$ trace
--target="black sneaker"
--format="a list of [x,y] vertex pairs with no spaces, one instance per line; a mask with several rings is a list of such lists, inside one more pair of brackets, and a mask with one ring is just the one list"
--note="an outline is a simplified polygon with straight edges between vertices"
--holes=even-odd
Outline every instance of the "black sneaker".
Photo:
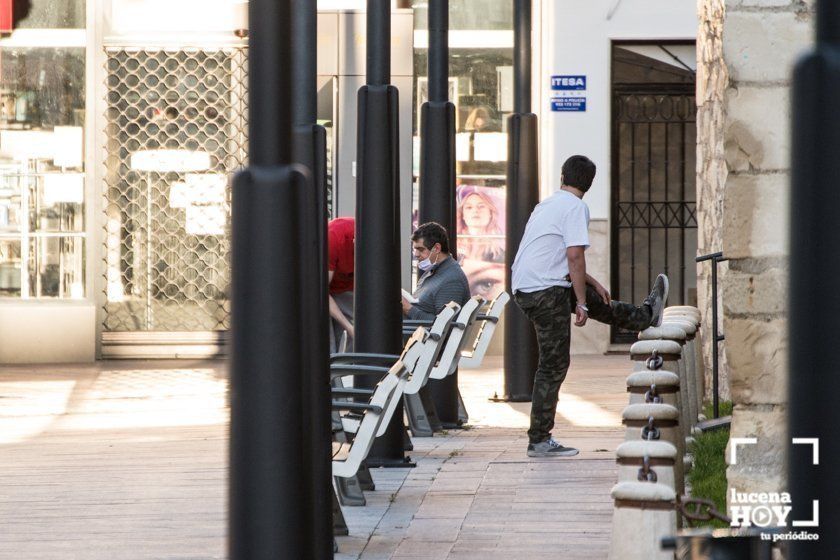
[[664,309],[666,304],[669,291],[669,281],[666,275],[660,273],[654,282],[652,289],[648,297],[645,299],[644,304],[648,305],[651,309],[651,322],[650,326],[655,327],[661,326]]
[[551,438],[547,439],[549,440],[537,444],[529,443],[527,450],[527,455],[530,457],[565,457],[577,455],[580,450],[573,448],[564,446]]

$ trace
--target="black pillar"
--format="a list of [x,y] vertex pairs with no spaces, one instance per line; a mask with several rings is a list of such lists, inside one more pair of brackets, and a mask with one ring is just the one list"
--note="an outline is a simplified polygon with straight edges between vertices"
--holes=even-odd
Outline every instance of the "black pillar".
[[817,2],[817,43],[815,48],[797,63],[793,77],[792,113],[791,234],[789,328],[790,343],[789,364],[789,434],[791,438],[818,438],[819,464],[813,465],[813,446],[805,444],[789,445],[789,486],[794,508],[788,520],[811,520],[814,514],[814,500],[819,500],[819,527],[788,527],[795,532],[819,533],[819,541],[790,541],[790,558],[794,560],[840,557],[840,514],[835,505],[840,497],[840,486],[835,477],[840,461],[840,441],[836,434],[840,413],[836,402],[840,391],[840,355],[837,351],[837,318],[840,314],[840,299],[836,295],[836,280],[840,272],[838,253],[840,233],[836,225],[840,198],[840,99],[840,3],[821,0]]
[[[451,255],[457,256],[455,196],[455,137],[456,123],[455,106],[448,99],[448,0],[430,0],[428,11],[429,48],[428,53],[428,82],[429,100],[421,106],[421,140],[419,223],[434,221],[444,226],[449,234]],[[460,425],[458,410],[458,381],[457,372],[441,380],[431,380],[427,386],[439,417],[444,427],[456,427]]]
[[326,191],[326,131],[317,123],[317,86],[316,82],[317,42],[317,8],[315,2],[295,1],[291,5],[291,76],[292,88],[290,102],[292,126],[291,161],[306,168],[312,177],[312,182],[303,195],[301,247],[306,258],[301,259],[299,274],[311,285],[306,293],[311,299],[304,303],[302,322],[304,333],[317,333],[303,338],[305,363],[302,378],[302,398],[306,427],[304,442],[305,450],[299,455],[312,479],[302,515],[306,516],[311,525],[310,552],[312,558],[333,558],[333,541],[331,455],[331,422],[328,333],[329,315],[328,307],[326,226],[327,222]]
[[[508,119],[508,148],[506,222],[506,250],[507,290],[512,296],[511,281],[511,268],[528,220],[533,209],[539,201],[539,161],[537,116],[531,112],[531,0],[514,0],[514,112]],[[516,305],[512,303],[505,313],[504,398],[513,401],[530,401],[537,362],[537,342],[532,324]]]
[[311,190],[311,178],[306,168],[291,165],[292,126],[291,109],[291,13],[289,0],[252,0],[250,4],[250,42],[249,65],[250,81],[249,168],[234,177],[232,207],[232,315],[229,519],[229,557],[238,559],[312,558],[321,545],[313,541],[314,529],[309,515],[302,515],[314,493],[314,478],[307,468],[310,446],[303,430],[309,430],[303,381],[309,361],[309,349],[301,342],[319,336],[311,321],[304,320],[307,303],[317,300],[317,284],[302,273],[304,244],[310,242],[305,229],[308,194]]
[[[402,328],[400,260],[402,250],[399,225],[399,189],[398,90],[390,84],[390,2],[382,0],[367,0],[367,84],[359,90],[358,101],[355,273],[355,351],[360,352],[399,354],[402,348]],[[386,433],[377,439],[367,459],[369,466],[405,466],[403,409],[400,403]],[[378,381],[360,376],[354,381],[357,387],[372,387]]]

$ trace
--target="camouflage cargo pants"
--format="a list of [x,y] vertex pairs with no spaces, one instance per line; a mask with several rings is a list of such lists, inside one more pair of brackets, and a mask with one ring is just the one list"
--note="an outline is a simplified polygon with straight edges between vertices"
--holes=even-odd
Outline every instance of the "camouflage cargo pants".
[[[539,361],[534,381],[530,427],[528,434],[531,444],[548,440],[553,429],[560,387],[566,376],[570,362],[570,342],[571,316],[577,302],[573,289],[556,286],[545,290],[531,293],[517,292],[514,300],[533,324],[536,332],[539,348]],[[587,285],[586,300],[590,319],[637,332],[648,327],[651,321],[651,309],[646,305],[638,306],[613,300],[609,305],[605,304],[592,287]]]

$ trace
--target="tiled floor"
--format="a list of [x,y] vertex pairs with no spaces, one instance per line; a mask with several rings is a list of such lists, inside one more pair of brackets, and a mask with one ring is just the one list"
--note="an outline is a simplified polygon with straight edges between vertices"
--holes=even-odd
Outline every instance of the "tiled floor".
[[[83,367],[2,368],[0,377],[0,559],[168,559],[191,560],[225,557],[227,420],[225,371],[222,362],[106,362]],[[367,493],[367,507],[344,509],[351,535],[339,538],[339,558],[507,559],[580,558],[590,560],[607,557],[612,507],[608,492],[615,479],[614,450],[623,438],[619,415],[625,403],[624,379],[631,365],[625,356],[577,356],[564,386],[554,437],[583,451],[578,457],[562,459],[528,459],[525,454],[529,404],[490,403],[486,398],[501,388],[500,360],[488,358],[488,367],[479,371],[461,370],[461,387],[470,415],[470,428],[415,441],[415,469],[382,469],[373,471],[377,491]]]
[[491,366],[481,372],[461,371],[461,388],[471,416],[469,430],[454,431],[430,439],[414,438],[416,469],[373,470],[377,491],[367,493],[368,507],[344,509],[351,536],[339,538],[340,559],[474,559],[606,558],[609,544],[612,503],[608,494],[616,476],[613,451],[624,438],[619,415],[627,400],[623,385],[630,365],[626,357],[576,356],[562,395],[555,436],[564,443],[581,448],[579,457],[563,459],[529,459],[525,454],[529,404],[492,403],[487,400],[502,384],[498,360],[488,360]]

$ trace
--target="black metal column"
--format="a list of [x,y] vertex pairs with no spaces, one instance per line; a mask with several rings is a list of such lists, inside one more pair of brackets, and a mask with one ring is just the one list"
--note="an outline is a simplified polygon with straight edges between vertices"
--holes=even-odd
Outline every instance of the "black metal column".
[[[419,223],[434,221],[444,226],[449,234],[451,255],[457,256],[455,196],[455,134],[456,126],[455,105],[448,100],[448,0],[430,0],[428,10],[428,31],[429,35],[428,70],[429,100],[421,106],[421,140]],[[438,416],[445,427],[456,427],[460,424],[458,416],[458,381],[457,372],[441,380],[431,380],[427,386]]]
[[304,321],[304,305],[317,299],[317,284],[304,277],[305,210],[311,188],[310,175],[304,167],[291,165],[292,124],[291,111],[291,2],[287,0],[252,0],[249,7],[250,25],[249,71],[250,75],[249,168],[234,177],[232,207],[232,316],[229,520],[229,557],[238,559],[314,558],[319,545],[313,541],[314,529],[309,515],[302,515],[314,493],[314,479],[307,467],[310,446],[304,434],[308,404],[304,399],[303,382],[309,360],[308,349],[302,342],[319,336],[311,321]]
[[836,226],[840,197],[840,98],[840,3],[821,0],[817,2],[817,46],[799,61],[794,71],[792,104],[793,120],[792,138],[790,295],[789,316],[790,355],[789,402],[789,434],[791,438],[819,438],[819,464],[814,466],[812,445],[797,444],[789,447],[789,485],[794,508],[788,520],[810,520],[814,514],[814,500],[819,500],[819,527],[790,527],[795,533],[803,530],[819,534],[819,541],[790,541],[790,558],[794,560],[840,557],[840,513],[835,505],[840,499],[840,486],[835,478],[840,459],[840,439],[836,435],[840,414],[837,403],[840,387],[837,320],[840,315],[840,303],[836,286],[840,268],[838,253],[840,230]]
[[[508,144],[506,226],[506,253],[507,291],[512,294],[511,283],[511,268],[528,220],[533,209],[539,201],[539,164],[537,116],[531,112],[531,0],[514,0],[514,112],[508,119]],[[537,343],[533,326],[521,310],[515,304],[506,309],[504,339],[504,399],[512,401],[530,401],[537,362]]]
[[[402,324],[400,270],[401,243],[399,227],[399,185],[398,92],[390,83],[390,2],[382,0],[367,0],[367,84],[359,90],[358,101],[355,274],[355,351],[400,354],[402,345]],[[404,451],[403,409],[400,404],[386,433],[376,440],[367,460],[369,466],[407,466]],[[377,381],[360,376],[354,381],[357,387],[372,387]]]
[[304,257],[300,265],[300,274],[312,287],[306,293],[311,299],[304,302],[302,322],[304,333],[318,333],[303,338],[305,364],[302,378],[302,397],[306,427],[304,443],[306,448],[300,456],[312,478],[312,482],[302,515],[306,516],[310,524],[310,558],[333,558],[333,496],[331,470],[331,423],[328,332],[329,321],[327,269],[326,144],[326,130],[316,123],[317,117],[317,7],[315,2],[296,0],[291,5],[292,90],[290,102],[292,129],[291,161],[306,168],[312,177],[312,183],[304,194],[301,212],[302,230],[301,245]]

